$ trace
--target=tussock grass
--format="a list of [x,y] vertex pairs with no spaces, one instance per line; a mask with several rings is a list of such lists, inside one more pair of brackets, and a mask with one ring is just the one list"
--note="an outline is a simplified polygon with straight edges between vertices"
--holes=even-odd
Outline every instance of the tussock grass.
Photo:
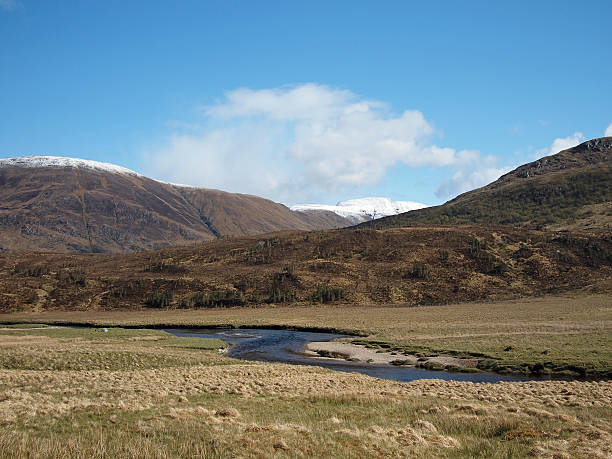
[[[161,331],[112,329],[102,337],[94,329],[0,331],[0,360],[19,352],[12,342],[20,342],[24,355],[49,355],[62,369],[33,368],[27,357],[0,372],[0,457],[357,457],[522,457],[528,455],[605,457],[611,455],[612,383],[574,381],[480,384],[427,380],[408,383],[380,380],[357,374],[339,373],[320,368],[236,361],[218,354],[214,340],[201,347],[189,345],[191,340],[170,337]],[[143,368],[123,360],[127,354],[133,359],[157,356]],[[97,358],[83,359],[94,352]]]

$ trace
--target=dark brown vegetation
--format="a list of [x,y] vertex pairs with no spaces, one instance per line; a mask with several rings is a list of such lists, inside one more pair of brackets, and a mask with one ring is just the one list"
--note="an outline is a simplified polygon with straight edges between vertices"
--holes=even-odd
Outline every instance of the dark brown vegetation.
[[343,227],[349,225],[349,221],[331,212],[322,211],[314,213],[293,212],[283,205],[256,196],[227,193],[223,191],[173,186],[140,176],[91,169],[67,167],[0,167],[0,251],[31,250],[45,250],[59,252],[121,252],[153,249],[169,245],[185,244],[228,236],[241,236],[283,230],[308,230]]
[[160,308],[200,308],[268,304],[322,303],[338,301],[355,304],[439,304],[531,296],[573,291],[600,292],[612,291],[612,234],[552,232],[475,225],[457,227],[423,227],[381,230],[360,229],[278,233],[265,236],[218,240],[186,247],[170,247],[150,252],[118,255],[100,254],[72,254],[10,253],[0,254],[0,307],[1,311],[86,310]]
[[414,211],[369,222],[363,223],[362,227],[381,228],[443,224],[501,224],[526,226],[532,228],[601,230],[610,233],[612,229],[612,136],[588,141],[578,146],[524,165],[486,186],[463,194],[443,205]]

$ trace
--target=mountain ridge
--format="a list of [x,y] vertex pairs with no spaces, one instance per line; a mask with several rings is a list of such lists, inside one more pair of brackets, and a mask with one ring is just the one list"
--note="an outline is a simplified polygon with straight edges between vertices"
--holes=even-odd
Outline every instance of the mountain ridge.
[[111,164],[73,158],[41,156],[0,159],[0,248],[6,250],[43,250],[61,252],[120,252],[153,249],[168,245],[187,244],[229,236],[239,236],[284,230],[308,230],[347,227],[351,222],[329,212],[311,216],[293,212],[284,205],[259,197],[167,183],[154,180],[123,167]]

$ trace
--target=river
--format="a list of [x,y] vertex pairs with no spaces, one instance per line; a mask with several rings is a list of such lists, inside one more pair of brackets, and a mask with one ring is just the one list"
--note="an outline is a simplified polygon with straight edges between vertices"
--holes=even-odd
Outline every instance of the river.
[[339,334],[310,332],[287,330],[257,329],[166,329],[165,331],[179,337],[217,338],[223,340],[230,345],[227,355],[233,358],[245,360],[319,366],[339,371],[360,373],[379,378],[406,382],[421,379],[436,379],[493,383],[503,381],[523,381],[543,378],[524,377],[487,372],[477,373],[466,373],[442,371],[433,371],[411,367],[404,367],[387,364],[373,364],[365,362],[352,362],[334,359],[323,359],[309,356],[304,353],[304,348],[309,342],[328,341],[348,336]]

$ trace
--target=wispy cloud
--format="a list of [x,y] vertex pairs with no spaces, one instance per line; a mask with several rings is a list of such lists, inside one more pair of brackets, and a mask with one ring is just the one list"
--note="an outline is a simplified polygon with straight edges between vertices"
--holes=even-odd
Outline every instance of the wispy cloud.
[[[356,190],[360,187],[376,185],[385,177],[387,170],[398,163],[414,167],[466,167],[467,163],[478,170],[483,163],[478,152],[459,151],[431,143],[436,130],[420,111],[410,110],[395,114],[386,103],[361,97],[347,90],[310,83],[300,85],[258,90],[244,88],[227,92],[224,98],[212,105],[201,107],[202,121],[192,125],[192,133],[177,132],[162,146],[148,155],[149,174],[170,181],[256,194],[287,202],[304,202],[344,190]],[[479,183],[483,180],[472,177],[470,183]],[[491,173],[483,172],[488,178]]]
[[0,9],[6,10],[9,11],[13,10],[21,6],[20,2],[16,0],[0,0]]
[[610,125],[606,128],[604,136],[605,135],[606,137],[611,136],[612,136],[612,123],[610,123]]

